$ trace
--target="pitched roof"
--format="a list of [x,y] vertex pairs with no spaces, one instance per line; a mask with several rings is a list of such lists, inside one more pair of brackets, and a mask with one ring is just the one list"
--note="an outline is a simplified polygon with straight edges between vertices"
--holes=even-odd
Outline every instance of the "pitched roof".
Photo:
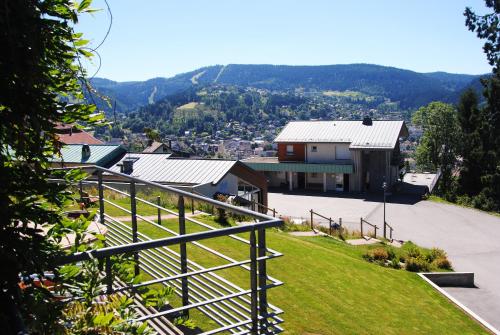
[[407,134],[406,126],[403,121],[373,121],[372,125],[363,125],[362,121],[291,121],[285,127],[275,139],[275,142],[280,142],[289,143],[293,142],[304,143],[350,143],[350,149],[390,149],[394,148],[399,138]]
[[67,133],[63,133],[57,134],[57,135],[62,143],[69,144],[103,144],[103,142],[99,140],[87,132],[83,131],[77,131],[73,130],[72,132]]
[[175,184],[209,184],[207,183],[217,184],[231,169],[237,162],[228,160],[196,159],[185,159],[169,158],[171,154],[137,153],[131,153],[124,156],[117,164],[113,165],[110,169],[120,173],[120,166],[125,159],[134,159],[132,176],[146,180],[160,183]]
[[119,145],[89,145],[90,151],[90,155],[86,157],[82,155],[82,144],[69,144],[62,147],[60,156],[53,157],[52,162],[61,162],[75,164],[89,164],[103,166],[115,160],[126,152],[125,148]]
[[154,142],[143,150],[143,153],[154,153],[156,150],[165,145],[161,142],[155,141]]

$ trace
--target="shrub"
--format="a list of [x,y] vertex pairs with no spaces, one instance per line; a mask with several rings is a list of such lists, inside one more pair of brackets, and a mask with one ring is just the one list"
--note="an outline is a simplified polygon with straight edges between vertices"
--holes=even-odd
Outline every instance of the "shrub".
[[[229,224],[228,217],[225,209],[223,208],[219,208],[219,206],[216,210],[216,214],[215,221],[223,226],[228,226]],[[217,194],[215,199],[221,202],[226,202],[228,198],[225,195],[221,194]]]
[[363,258],[369,261],[386,261],[389,257],[388,253],[386,249],[381,247],[380,247],[373,249],[366,252],[363,256]]
[[434,260],[433,263],[434,266],[440,269],[451,270],[452,270],[452,266],[450,261],[445,256],[443,257],[439,257]]
[[425,258],[421,257],[408,257],[406,260],[406,269],[407,271],[416,272],[428,272],[430,269],[430,265]]
[[389,257],[387,250],[384,248],[376,248],[371,251],[374,259],[377,260],[387,260]]
[[420,249],[417,246],[413,245],[406,250],[406,258],[418,258],[422,257],[422,253]]
[[389,264],[389,266],[395,269],[400,269],[401,267],[399,260],[400,259],[394,258],[393,257]]
[[426,260],[430,263],[435,262],[433,261],[439,258],[446,258],[446,254],[444,251],[444,250],[437,248],[432,248],[426,255]]

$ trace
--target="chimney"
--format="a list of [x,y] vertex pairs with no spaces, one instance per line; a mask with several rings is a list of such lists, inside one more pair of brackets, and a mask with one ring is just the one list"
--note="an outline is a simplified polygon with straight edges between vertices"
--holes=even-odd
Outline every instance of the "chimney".
[[82,147],[82,160],[85,160],[89,158],[91,153],[90,148],[91,147],[87,144],[83,144]]
[[371,118],[367,116],[368,117],[364,117],[362,123],[362,124],[366,126],[370,126],[374,123],[373,122]]
[[130,174],[133,172],[133,168],[134,160],[132,159],[127,158],[123,160],[122,165],[122,172],[126,174]]

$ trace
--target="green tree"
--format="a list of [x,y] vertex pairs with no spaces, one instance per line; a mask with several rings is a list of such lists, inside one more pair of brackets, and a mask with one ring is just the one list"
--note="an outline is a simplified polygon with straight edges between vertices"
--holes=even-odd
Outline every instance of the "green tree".
[[416,152],[416,157],[417,165],[424,169],[441,170],[440,189],[443,194],[447,194],[451,191],[452,173],[455,166],[458,149],[459,137],[459,127],[457,113],[454,106],[440,102],[433,102],[428,105],[420,108],[414,115],[413,122],[423,128],[423,134]]
[[[0,170],[0,258],[3,264],[0,273],[0,328],[4,334],[17,333],[25,328],[31,333],[41,332],[52,333],[49,329],[57,316],[58,311],[44,290],[33,287],[24,290],[19,287],[20,275],[41,274],[47,270],[53,270],[55,260],[60,254],[58,246],[43,233],[40,226],[60,224],[63,218],[61,209],[70,196],[65,187],[49,182],[51,158],[59,152],[61,145],[55,131],[56,124],[80,121],[91,123],[98,120],[101,116],[93,116],[96,107],[85,103],[81,85],[84,73],[79,64],[79,57],[90,57],[91,53],[85,47],[86,41],[82,39],[82,34],[74,33],[73,28],[80,13],[92,11],[87,0],[77,3],[66,0],[18,0],[14,1],[2,0],[0,4],[0,31],[2,50],[0,55]],[[61,173],[60,177],[73,181],[75,174]]]
[[462,192],[470,196],[476,195],[482,190],[481,176],[485,163],[485,155],[483,139],[490,135],[487,133],[488,125],[485,119],[484,110],[478,107],[478,98],[474,90],[470,89],[463,93],[457,106],[458,114],[458,118],[461,130],[461,140],[460,155],[462,160],[461,165],[459,182]]
[[485,40],[483,48],[489,63],[492,67],[492,76],[482,80],[484,90],[483,94],[486,100],[486,104],[482,107],[481,111],[484,116],[485,124],[485,130],[483,131],[480,139],[484,156],[480,177],[482,190],[476,198],[475,202],[479,207],[489,210],[500,210],[500,1],[496,0],[485,0],[485,5],[493,11],[484,15],[478,15],[470,8],[466,8],[464,14],[466,18],[466,25],[470,31],[476,32],[478,37]]

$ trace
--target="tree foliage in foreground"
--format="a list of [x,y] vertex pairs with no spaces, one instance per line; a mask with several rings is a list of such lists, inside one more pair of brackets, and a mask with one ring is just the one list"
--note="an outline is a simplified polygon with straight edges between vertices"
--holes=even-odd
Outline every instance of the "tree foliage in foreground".
[[[84,122],[88,124],[98,121],[102,116],[94,114],[95,106],[85,103],[81,83],[85,83],[84,74],[78,57],[89,57],[93,54],[86,47],[82,35],[73,31],[79,14],[92,11],[88,0],[78,3],[67,0],[0,0],[0,31],[2,50],[0,57],[0,256],[2,262],[0,269],[0,328],[2,334],[116,334],[108,330],[118,330],[120,334],[146,332],[146,326],[116,322],[121,317],[129,314],[130,301],[111,300],[98,304],[109,313],[119,313],[112,316],[102,314],[94,303],[79,302],[81,309],[70,308],[75,305],[62,302],[71,294],[62,284],[69,274],[57,267],[57,261],[63,252],[58,245],[65,234],[74,233],[76,242],[88,226],[88,220],[71,220],[63,216],[63,208],[71,199],[71,193],[64,184],[49,183],[48,178],[55,175],[70,184],[83,176],[79,171],[57,173],[50,170],[50,161],[59,151],[61,146],[54,127],[59,123]],[[82,288],[96,288],[91,291],[95,294],[101,282],[93,277],[98,273],[79,267],[78,273],[84,275],[79,283]],[[89,246],[76,243],[72,252],[79,251]]]

